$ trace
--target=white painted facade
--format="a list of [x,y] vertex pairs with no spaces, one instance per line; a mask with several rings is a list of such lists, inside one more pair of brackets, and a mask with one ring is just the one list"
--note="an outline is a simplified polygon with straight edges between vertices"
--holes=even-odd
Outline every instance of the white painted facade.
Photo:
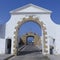
[[[14,35],[15,27],[17,26],[17,22],[20,21],[22,21],[24,17],[27,18],[30,16],[37,17],[38,17],[41,22],[42,20],[45,25],[47,29],[47,34],[48,40],[47,38],[48,44],[47,42],[48,47],[48,51],[51,51],[49,49],[51,44],[52,45],[53,45],[53,41],[51,40],[55,39],[54,46],[54,54],[58,54],[56,55],[60,54],[60,40],[59,42],[60,38],[60,31],[59,33],[60,29],[60,25],[55,24],[52,20],[51,17],[50,17],[52,12],[48,10],[37,6],[32,4],[28,4],[28,5],[22,7],[12,11],[10,11],[11,17],[9,21],[4,25],[0,25],[0,54],[5,54],[7,50],[6,47],[6,39],[10,38],[12,41],[11,46],[12,44],[11,50],[11,54],[13,54],[13,47]],[[48,53],[49,55],[49,52]]]

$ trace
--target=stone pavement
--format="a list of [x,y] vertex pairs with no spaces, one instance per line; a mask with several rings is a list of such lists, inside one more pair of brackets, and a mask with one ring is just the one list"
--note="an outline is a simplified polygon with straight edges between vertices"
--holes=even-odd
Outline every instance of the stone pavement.
[[15,56],[9,59],[10,60],[49,60],[48,57],[45,57],[37,53],[35,55],[33,54],[29,54],[22,56],[24,55],[20,56]]
[[[1,55],[0,56],[0,60],[56,60],[60,60],[60,55],[48,55],[48,58],[47,56],[43,56],[40,52],[39,48],[35,46],[32,46],[28,45],[24,47],[19,53],[20,53],[19,56],[14,56],[9,54]],[[11,59],[9,59],[9,58],[10,58]]]
[[14,55],[8,54],[0,54],[0,60],[6,60]]
[[49,55],[50,60],[60,60],[60,55]]
[[19,56],[15,56],[8,60],[49,60],[48,57],[44,56],[40,53],[40,49],[37,47],[33,45],[28,45],[24,47],[19,53],[20,53]]
[[[8,54],[0,55],[0,60],[46,60],[44,59],[43,59],[42,55],[37,54],[39,55],[36,54],[38,53],[34,53],[30,55],[28,54],[24,56],[23,55],[21,56],[14,56],[12,58],[8,59],[6,58],[13,56],[11,55]],[[50,60],[60,60],[60,55],[49,55]],[[34,55],[33,56],[33,54],[34,54]]]

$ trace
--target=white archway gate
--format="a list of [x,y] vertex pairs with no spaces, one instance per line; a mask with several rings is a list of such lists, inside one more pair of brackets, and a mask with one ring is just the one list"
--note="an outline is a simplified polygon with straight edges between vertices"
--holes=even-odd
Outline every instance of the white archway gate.
[[23,18],[23,20],[22,21],[18,21],[16,28],[15,26],[14,37],[14,44],[13,42],[14,45],[13,46],[14,50],[13,51],[14,55],[17,55],[18,50],[17,52],[18,47],[17,49],[18,36],[18,34],[19,28],[22,27],[20,26],[26,22],[31,21],[32,21],[38,24],[41,28],[43,33],[42,32],[43,38],[43,44],[42,42],[43,46],[43,53],[47,54],[48,52],[47,47],[48,49],[47,42],[47,38],[46,34],[47,36],[46,28],[45,24],[36,17],[37,18],[33,18],[33,16],[29,16],[29,18]]

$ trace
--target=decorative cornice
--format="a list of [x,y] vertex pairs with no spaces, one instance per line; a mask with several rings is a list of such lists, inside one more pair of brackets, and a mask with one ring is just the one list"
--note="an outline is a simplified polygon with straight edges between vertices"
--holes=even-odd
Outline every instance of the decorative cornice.
[[[40,13],[41,14],[42,13],[46,14],[44,13],[49,13],[49,14],[53,12],[51,11],[46,9],[36,5],[32,4],[28,4],[26,5],[21,7],[14,10],[10,11],[11,14],[26,14],[27,13],[28,14],[33,13],[37,14],[35,13]],[[44,12],[37,12],[39,11],[35,12],[19,12],[17,11],[21,11],[27,8],[31,7],[31,6],[37,9],[39,9],[43,11]]]

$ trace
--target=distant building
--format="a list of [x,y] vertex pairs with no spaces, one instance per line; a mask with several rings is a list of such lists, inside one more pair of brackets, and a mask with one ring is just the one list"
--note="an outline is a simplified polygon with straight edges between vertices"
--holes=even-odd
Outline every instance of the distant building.
[[29,21],[32,21],[36,23],[40,26],[41,26],[42,31],[42,35],[40,40],[42,44],[42,54],[58,54],[56,55],[60,54],[60,31],[59,33],[60,29],[60,25],[55,24],[51,19],[51,13],[53,12],[46,9],[40,7],[32,4],[27,4],[29,5],[26,5],[20,8],[10,11],[11,17],[9,21],[7,22],[5,23],[7,24],[0,25],[0,54],[7,54],[5,53],[10,54],[15,54],[16,56],[17,50],[18,41],[17,43],[18,39],[18,36],[17,38],[19,27],[21,27],[22,24]]

